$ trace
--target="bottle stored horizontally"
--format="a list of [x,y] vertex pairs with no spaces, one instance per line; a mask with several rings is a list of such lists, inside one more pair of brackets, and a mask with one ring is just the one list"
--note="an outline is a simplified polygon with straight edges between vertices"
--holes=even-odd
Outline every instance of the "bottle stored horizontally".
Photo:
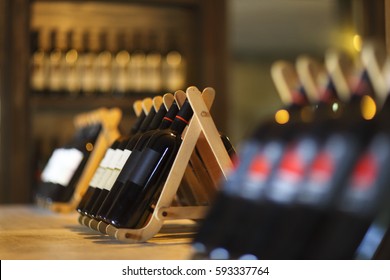
[[41,175],[41,183],[36,195],[50,201],[61,202],[66,202],[70,200],[72,196],[78,181],[83,171],[85,165],[94,147],[97,138],[101,130],[101,124],[94,124],[79,129],[70,143],[63,147],[55,149],[52,154]]
[[[152,120],[146,131],[135,141],[129,140],[125,147],[124,152],[120,160],[116,163],[112,173],[111,173],[105,188],[103,188],[91,209],[90,214],[91,218],[96,218],[100,210],[108,195],[111,191],[116,192],[116,187],[115,185],[119,175],[125,167],[129,165],[131,153],[132,154],[137,152],[135,148],[138,144],[146,140],[149,134],[153,133],[161,123],[165,114],[167,113],[166,107],[163,105],[161,105]],[[132,157],[133,159],[138,156],[134,155]]]
[[[90,182],[90,184],[86,192],[83,196],[79,204],[76,209],[80,214],[84,214],[89,212],[86,207],[91,201],[95,201],[100,191],[98,189],[101,183],[106,180],[108,166],[114,156],[115,151],[118,147],[120,143],[121,137],[120,137],[114,141],[112,145],[108,148],[95,173]],[[141,110],[141,111],[130,131],[130,135],[133,135],[137,133],[142,123],[146,117],[145,111]]]
[[[260,125],[250,138],[242,144],[236,162],[236,167],[227,179],[217,197],[207,217],[203,222],[194,241],[195,258],[232,258],[231,253],[237,253],[245,241],[241,237],[253,228],[253,213],[261,213],[262,201],[264,197],[264,191],[271,177],[280,161],[289,141],[301,130],[300,126],[310,119],[311,109],[308,105],[308,101],[303,89],[296,80],[290,64],[281,63],[277,70],[288,74],[289,80],[295,80],[289,84],[289,89],[281,93],[286,106],[276,112],[275,116]],[[239,235],[241,239],[237,239]]]
[[108,212],[114,204],[117,197],[123,188],[126,184],[128,177],[137,167],[138,162],[141,158],[142,152],[145,146],[153,135],[159,131],[165,130],[169,128],[173,121],[179,109],[177,105],[174,101],[164,116],[158,115],[157,121],[154,122],[153,127],[159,123],[159,127],[158,128],[151,129],[143,134],[137,141],[132,148],[132,152],[122,169],[118,176],[116,181],[110,191],[104,194],[104,198],[97,212],[96,219],[104,221],[107,223],[109,222],[108,217]]
[[109,191],[112,187],[116,178],[114,174],[117,166],[125,162],[131,153],[131,148],[130,150],[129,145],[135,141],[137,141],[140,136],[145,132],[152,121],[156,113],[155,108],[152,106],[149,111],[147,116],[141,113],[140,117],[143,119],[142,123],[136,122],[135,125],[139,126],[138,131],[133,135],[129,134],[121,136],[117,141],[119,141],[119,145],[115,151],[113,158],[108,162],[109,166],[108,166],[104,176],[99,183],[99,186],[95,189],[94,194],[94,199],[89,200],[84,207],[82,213],[90,217],[94,217],[96,213],[93,209],[96,209],[101,202],[103,194]]
[[192,108],[187,100],[180,109],[169,129],[160,130],[151,137],[143,149],[140,154],[140,159],[128,178],[125,185],[121,190],[109,211],[108,210],[107,218],[113,226],[120,228],[122,227],[131,228],[138,228],[142,227],[153,212],[153,208],[158,199],[164,183],[168,175],[181,143],[182,142],[181,135],[184,129],[187,125],[193,113]]

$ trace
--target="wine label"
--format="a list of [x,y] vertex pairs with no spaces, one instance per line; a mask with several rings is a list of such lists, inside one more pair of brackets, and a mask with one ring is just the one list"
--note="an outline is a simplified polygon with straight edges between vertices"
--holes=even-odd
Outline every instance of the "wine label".
[[97,188],[101,180],[104,173],[105,169],[100,166],[96,169],[96,170],[93,177],[92,178],[89,185],[92,187]]
[[281,159],[280,164],[277,168],[275,175],[271,180],[269,188],[266,191],[266,196],[273,201],[280,203],[291,203],[296,197],[302,182],[307,173],[308,167],[316,155],[318,148],[318,144],[312,137],[305,137],[289,144],[284,153]]
[[55,149],[49,159],[41,174],[41,180],[44,182],[51,182],[55,183],[56,179],[59,175],[61,167],[60,166],[63,155],[63,149]]
[[115,166],[115,169],[122,170],[122,169],[126,163],[131,154],[131,151],[129,150],[125,149],[122,154],[120,158],[117,162]]
[[110,184],[112,176],[112,174],[118,161],[119,161],[123,153],[123,150],[119,149],[115,149],[117,150],[114,150],[111,157],[107,163],[106,171],[102,177],[101,183],[99,184],[99,188],[106,189],[107,189]]
[[122,168],[120,173],[118,177],[117,176],[117,180],[121,182],[121,183],[125,183],[126,182],[133,171],[137,166],[137,164],[140,158],[142,153],[138,150],[134,150],[128,158],[128,159]]
[[154,150],[147,148],[142,152],[142,160],[139,161],[136,168],[137,172],[132,172],[131,176],[132,177],[128,180],[140,186],[144,186],[150,178],[154,172],[158,169],[159,165],[162,163],[163,159],[166,154],[161,154],[158,152]]
[[260,200],[263,193],[271,177],[273,171],[283,155],[284,147],[283,142],[275,140],[264,144],[264,146],[261,152],[256,154],[253,159],[249,167],[248,172],[243,184],[243,188],[240,194],[241,197],[251,200]]
[[63,186],[67,186],[72,178],[76,170],[80,164],[83,158],[83,153],[80,151],[76,149],[69,149],[71,150],[66,150],[66,156],[63,158],[62,163],[62,167],[61,174],[60,178],[58,178],[57,182]]
[[227,194],[232,196],[240,194],[242,189],[242,183],[246,177],[246,173],[250,166],[253,158],[256,154],[260,153],[262,146],[259,142],[253,140],[249,140],[242,144],[240,149],[239,156],[235,158],[235,160],[233,164],[233,168],[228,176],[226,181],[222,187],[222,191]]
[[109,163],[112,159],[115,153],[115,150],[111,148],[109,148],[106,153],[100,164],[101,167],[103,168],[107,168]]
[[388,187],[388,183],[389,177],[387,168],[390,161],[390,138],[384,134],[379,134],[374,137],[367,150],[362,153],[355,165],[344,192],[342,198],[340,205],[340,209],[344,211],[363,214],[370,214],[378,206],[383,190]]
[[116,169],[112,169],[114,170],[110,170],[110,172],[108,174],[104,184],[102,185],[102,189],[109,190],[107,191],[111,190],[112,187],[115,182],[118,175],[119,174]]
[[314,159],[297,199],[299,203],[310,205],[317,207],[321,207],[329,204],[342,181],[350,170],[349,166],[352,164],[354,156],[358,149],[355,141],[348,135],[335,134],[332,135],[326,140]]

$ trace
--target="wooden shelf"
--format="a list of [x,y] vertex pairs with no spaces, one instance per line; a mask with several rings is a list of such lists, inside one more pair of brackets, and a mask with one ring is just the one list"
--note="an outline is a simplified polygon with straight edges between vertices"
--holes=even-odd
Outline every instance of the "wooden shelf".
[[185,234],[179,235],[159,234],[147,242],[139,244],[126,244],[112,238],[93,231],[79,224],[77,220],[77,212],[66,214],[59,214],[36,206],[26,205],[1,205],[0,210],[0,260],[67,260],[71,259],[78,260],[134,260],[139,259],[168,260],[191,259],[191,237]]

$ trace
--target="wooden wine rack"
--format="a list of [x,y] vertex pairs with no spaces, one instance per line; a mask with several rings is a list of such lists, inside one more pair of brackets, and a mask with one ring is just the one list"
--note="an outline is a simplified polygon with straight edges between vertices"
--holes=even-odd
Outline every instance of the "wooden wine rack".
[[[122,116],[122,111],[117,108],[113,108],[109,109],[105,108],[101,108],[88,112],[79,114],[74,117],[74,125],[76,129],[89,125],[100,123],[102,127],[94,146],[93,150],[90,155],[76,186],[70,201],[66,202],[57,202],[44,198],[37,198],[36,203],[41,206],[56,212],[64,213],[68,213],[75,210],[81,199],[85,193],[94,174],[107,149],[120,134],[118,130],[118,126]],[[139,110],[139,102],[134,102],[134,109],[137,113]]]
[[[186,178],[191,178],[190,170],[187,166],[191,163],[193,169],[200,163],[194,159],[193,154],[196,149],[205,165],[206,170],[214,183],[215,191],[221,179],[226,178],[228,173],[232,167],[232,162],[223,143],[210,113],[210,109],[215,97],[215,90],[209,87],[200,92],[196,87],[189,87],[185,93],[179,91],[174,94],[177,101],[188,99],[194,113],[183,135],[183,140],[173,164],[163,187],[162,191],[149,220],[143,227],[138,229],[124,228],[117,228],[113,226],[97,220],[84,221],[89,227],[123,242],[130,243],[144,242],[152,238],[157,234],[192,233],[196,232],[197,224],[192,220],[199,220],[204,218],[208,209],[208,205],[199,205],[195,200],[193,205],[184,206],[174,205],[173,202],[178,192],[182,180]],[[192,186],[194,193],[203,193],[199,196],[211,196],[214,190],[208,190],[210,184],[201,191],[196,184]],[[184,95],[185,98],[179,97]]]

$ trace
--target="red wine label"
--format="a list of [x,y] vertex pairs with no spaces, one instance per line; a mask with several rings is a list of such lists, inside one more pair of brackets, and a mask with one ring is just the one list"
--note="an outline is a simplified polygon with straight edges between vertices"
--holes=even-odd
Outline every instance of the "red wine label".
[[279,161],[283,153],[283,144],[279,141],[273,141],[265,144],[260,152],[256,153],[251,162],[247,172],[245,180],[243,182],[243,188],[241,192],[240,191],[240,196],[247,199],[254,200],[260,199],[264,191],[266,184],[267,184],[272,172]]
[[305,137],[296,142],[289,144],[284,154],[283,155],[279,166],[274,177],[271,181],[270,186],[267,190],[267,195],[271,200],[282,203],[290,203],[296,196],[298,194],[299,188],[302,184],[308,169],[317,151],[318,146],[314,139],[307,137]]
[[382,180],[388,177],[387,173],[389,172],[387,168],[390,162],[390,138],[383,134],[377,134],[374,138],[367,149],[360,156],[354,167],[342,197],[341,209],[353,212],[367,212],[378,204],[377,201],[380,197],[381,192],[388,187],[388,180]]
[[320,150],[315,157],[299,194],[298,201],[302,203],[318,206],[328,203],[331,198],[336,187],[338,186],[337,181],[345,177],[349,169],[347,165],[352,164],[351,155],[356,152],[356,147],[355,142],[347,135],[335,134],[330,136],[325,141]]
[[357,163],[353,172],[351,179],[351,186],[358,191],[363,191],[368,189],[373,186],[373,184],[377,176],[378,170],[377,162],[375,156],[369,152],[365,152],[362,156]]
[[331,154],[330,154],[326,151],[321,151],[316,157],[313,163],[310,176],[312,180],[317,182],[319,185],[323,185],[324,183],[329,181],[333,173],[334,169],[334,163]]
[[238,195],[241,193],[245,192],[243,189],[244,182],[247,178],[247,171],[250,167],[252,160],[254,156],[260,153],[262,145],[258,142],[250,140],[243,143],[240,149],[238,156],[234,157],[233,168],[230,172],[224,185],[222,190],[226,193],[230,195]]

